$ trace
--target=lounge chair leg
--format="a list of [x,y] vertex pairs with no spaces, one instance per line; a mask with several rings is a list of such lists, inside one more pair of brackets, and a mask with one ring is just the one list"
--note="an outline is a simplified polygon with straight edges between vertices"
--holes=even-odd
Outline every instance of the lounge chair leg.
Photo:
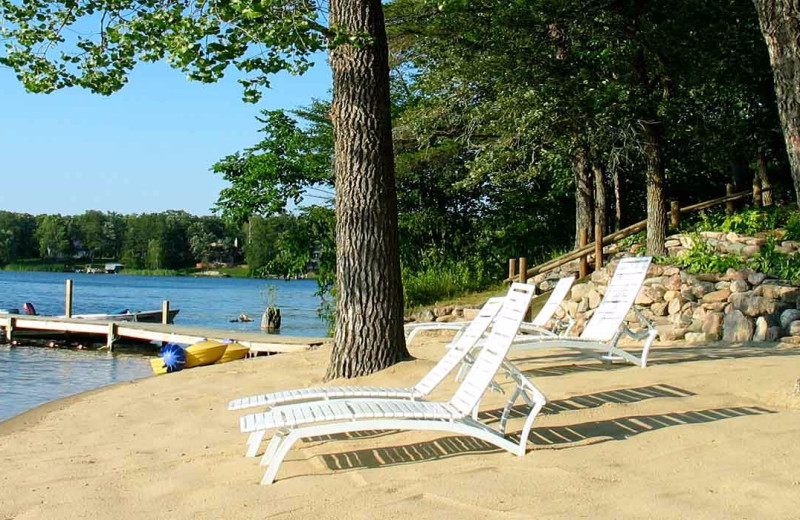
[[268,465],[271,459],[274,455],[285,436],[287,432],[283,431],[277,431],[273,436],[270,441],[267,448],[262,457],[260,461],[259,465],[263,466]]
[[261,431],[255,431],[250,434],[247,442],[248,448],[245,456],[251,458],[256,456],[261,443],[267,431]]
[[299,437],[294,430],[286,435],[284,440],[276,450],[261,481],[261,485],[268,485],[274,482],[277,472],[286,456],[293,445]]

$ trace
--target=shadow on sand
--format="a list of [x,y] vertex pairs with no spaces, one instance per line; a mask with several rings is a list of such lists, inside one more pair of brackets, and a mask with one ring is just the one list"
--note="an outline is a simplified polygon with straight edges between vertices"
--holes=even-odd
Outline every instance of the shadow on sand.
[[[693,410],[660,414],[627,416],[613,419],[550,427],[536,427],[531,430],[529,439],[534,446],[550,448],[565,448],[614,440],[623,440],[640,434],[675,426],[709,423],[732,418],[777,413],[761,407],[726,407],[713,409]],[[434,440],[391,447],[372,448],[322,455],[323,462],[330,470],[342,470],[379,467],[428,461],[478,453],[502,453],[500,449],[483,441],[463,436],[448,436]],[[630,404],[656,398],[680,398],[692,396],[691,392],[665,384],[593,393],[550,402],[542,411],[548,414],[557,414],[562,412],[594,408],[608,404]],[[309,439],[316,441],[353,439],[391,434],[395,432],[361,432],[357,434],[347,434]],[[502,409],[481,412],[480,420],[491,422],[499,419]],[[512,416],[524,416],[527,411],[526,407],[520,406],[514,409]],[[515,442],[519,440],[519,431],[509,435]]]

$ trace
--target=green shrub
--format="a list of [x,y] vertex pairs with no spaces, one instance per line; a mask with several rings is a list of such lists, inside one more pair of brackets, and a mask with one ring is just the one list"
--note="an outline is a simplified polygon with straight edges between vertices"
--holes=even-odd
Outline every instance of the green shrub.
[[693,238],[693,246],[682,256],[669,259],[670,262],[693,273],[699,273],[724,272],[730,268],[738,269],[745,264],[745,260],[740,256],[732,254],[721,254],[711,249],[703,239],[696,235]]
[[411,308],[432,303],[457,296],[465,293],[479,291],[496,283],[496,274],[490,271],[484,261],[480,260],[472,261],[430,263],[420,268],[413,270],[404,268],[402,273],[406,308]]

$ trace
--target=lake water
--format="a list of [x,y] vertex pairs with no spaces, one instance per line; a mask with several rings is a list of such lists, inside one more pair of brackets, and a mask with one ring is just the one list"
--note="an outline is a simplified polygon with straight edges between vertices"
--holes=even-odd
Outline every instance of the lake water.
[[[73,313],[103,313],[126,308],[132,311],[160,309],[162,300],[169,300],[172,309],[180,309],[174,323],[236,330],[259,330],[261,316],[271,294],[282,313],[282,335],[326,336],[327,324],[316,316],[320,301],[314,294],[317,288],[314,280],[285,281],[230,278],[154,277],[119,275],[97,275],[62,273],[0,272],[0,309],[21,308],[24,302],[33,302],[38,313],[58,315],[64,312],[65,279],[74,279]],[[44,348],[40,347],[0,345],[0,421],[48,401],[114,383],[147,376],[152,373],[146,357],[126,354]],[[253,322],[229,322],[243,312],[253,318]]]

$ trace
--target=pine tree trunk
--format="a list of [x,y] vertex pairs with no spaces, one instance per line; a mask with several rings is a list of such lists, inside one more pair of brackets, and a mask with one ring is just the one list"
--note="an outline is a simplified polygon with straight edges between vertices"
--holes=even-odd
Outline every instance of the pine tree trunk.
[[614,196],[615,210],[615,231],[619,231],[622,227],[622,210],[621,206],[620,183],[619,173],[618,168],[614,168],[612,177],[613,177]]
[[665,174],[661,157],[661,131],[659,123],[647,122],[642,121],[645,137],[645,154],[647,166],[646,179],[647,227],[647,235],[646,246],[649,255],[665,256],[667,252],[665,245],[667,226],[666,216],[665,179]]
[[800,204],[800,5],[797,0],[754,0],[762,33],[766,41],[773,71],[778,110],[782,125],[791,174],[798,204]]
[[766,157],[762,152],[757,155],[757,175],[761,182],[762,192],[762,202],[764,207],[769,207],[773,205],[772,186],[769,180],[768,175]]
[[333,349],[326,378],[355,377],[378,371],[408,357],[403,330],[403,298],[400,274],[396,192],[390,112],[388,50],[381,0],[330,0],[330,26],[345,29],[353,34],[369,34],[374,40],[359,45],[341,44],[330,51],[330,61],[333,74],[333,98],[331,113],[335,141],[337,318]]
[[595,195],[595,213],[594,211],[595,226],[601,226],[604,236],[607,231],[607,224],[606,207],[607,203],[604,176],[605,178],[603,167],[596,165],[593,166]]
[[586,149],[579,149],[573,159],[573,167],[575,187],[576,219],[575,248],[579,248],[579,239],[580,229],[586,229],[589,235],[589,240],[592,240],[593,230],[593,201],[591,173],[589,167]]

